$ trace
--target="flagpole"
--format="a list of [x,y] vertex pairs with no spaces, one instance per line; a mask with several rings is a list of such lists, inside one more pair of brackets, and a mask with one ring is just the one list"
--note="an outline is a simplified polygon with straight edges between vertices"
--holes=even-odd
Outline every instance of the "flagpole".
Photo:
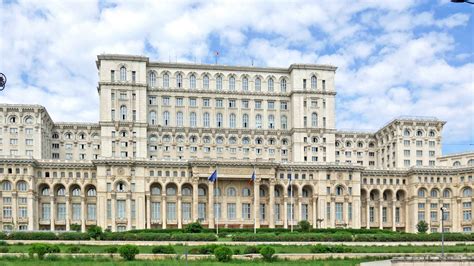
[[[218,166],[216,166],[216,182],[217,192],[219,193],[216,193],[217,201],[216,199],[217,204],[215,205],[220,206],[218,201],[220,190],[219,192],[218,181]],[[219,221],[220,209],[218,209],[216,217],[216,221],[217,221],[216,226],[216,230],[217,236],[219,233]]]
[[[256,234],[256,224],[258,211],[257,207],[258,208],[257,204],[256,195],[255,193],[257,193],[255,190],[255,184],[256,180],[253,180],[254,184],[253,183],[254,190],[253,188],[254,192],[254,209],[255,207],[254,216],[254,234]],[[253,175],[255,175],[255,165],[254,163],[253,171]]]

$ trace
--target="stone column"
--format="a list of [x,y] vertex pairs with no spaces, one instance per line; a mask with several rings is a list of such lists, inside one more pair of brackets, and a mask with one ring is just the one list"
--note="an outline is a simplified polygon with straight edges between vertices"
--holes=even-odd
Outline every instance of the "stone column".
[[66,220],[66,231],[70,231],[70,199],[69,194],[66,194],[66,204],[65,202],[66,206],[66,214],[65,212]]
[[313,196],[312,201],[312,223],[313,229],[316,229],[318,216],[317,215],[317,206],[316,201],[317,203],[317,197]]
[[151,228],[151,197],[150,195],[146,195],[146,228],[149,229]]
[[348,208],[348,199],[345,199],[343,205],[343,219],[345,224],[347,224],[347,226],[345,227],[349,227],[349,223]]
[[83,196],[81,196],[81,230],[82,232],[86,232],[86,214],[85,201],[85,197]]
[[54,196],[50,196],[50,227],[51,231],[55,231],[55,214],[56,216],[55,203],[54,205],[55,201]]
[[254,208],[254,217],[255,225],[253,225],[257,228],[260,228],[260,218],[258,214],[259,214],[260,197],[259,192],[260,180],[255,180],[254,183],[254,204],[253,202]]
[[366,206],[366,228],[369,229],[370,229],[370,203],[368,198],[367,197]]
[[164,193],[162,196],[161,206],[162,218],[162,228],[165,229],[166,229],[167,221],[166,208],[167,210],[166,196]]
[[331,222],[330,224],[332,228],[335,228],[336,222],[335,204],[335,200],[332,200],[332,198],[330,203],[331,213]]
[[193,192],[192,197],[193,198],[192,205],[192,216],[193,222],[197,221],[198,219],[198,182],[196,178],[192,183],[193,188]]
[[177,220],[178,229],[181,229],[182,227],[182,200],[181,193],[178,193],[177,200]]
[[351,223],[352,225],[351,227],[353,228],[360,229],[361,227],[362,214],[361,211],[361,202],[359,199],[355,199],[354,201],[353,199],[352,210],[352,219]]
[[393,231],[396,231],[396,218],[395,220],[396,216],[395,215],[396,211],[396,207],[395,202],[392,202],[392,228]]
[[112,221],[111,229],[114,233],[116,230],[116,212],[117,214],[116,207],[116,195],[117,194],[113,193],[111,195],[111,223]]
[[208,212],[208,227],[210,228],[214,228],[215,226],[214,207],[214,183],[212,182],[209,183],[208,200],[208,205],[209,203]]
[[18,208],[17,203],[17,192],[12,192],[12,216],[13,226],[14,230],[17,230],[17,222],[18,218],[17,211]]
[[382,210],[383,208],[383,204],[381,203],[379,203],[379,229],[383,229],[383,214]]
[[131,230],[132,218],[132,214],[131,210],[132,210],[131,198],[131,194],[129,193],[128,193],[126,198],[126,202],[127,218],[127,230]]
[[462,211],[462,199],[458,197],[456,197],[452,205],[452,210],[450,210],[450,215],[452,215],[452,230],[453,232],[457,232],[461,231]]
[[327,221],[326,212],[326,203],[325,199],[324,199],[320,197],[318,200],[319,212],[319,216],[322,220],[323,219],[321,223],[319,225],[318,223],[318,228],[324,228],[328,227],[325,225],[329,223],[329,221]]
[[35,222],[37,222],[35,219],[35,215],[34,206],[35,202],[33,192],[31,191],[28,192],[27,201],[27,205],[28,223],[28,230],[35,230]]
[[283,203],[284,210],[283,215],[284,213],[283,217],[284,221],[284,228],[287,229],[288,227],[288,214],[289,216],[288,211],[288,195],[287,197],[285,193],[284,200],[284,205]]
[[298,198],[297,196],[298,204],[298,209],[296,214],[295,217],[297,217],[297,221],[299,221],[303,220],[302,213],[302,197],[300,195],[302,194],[299,194]]
[[269,193],[269,227],[271,228],[275,228],[275,214],[274,209],[275,211],[275,198],[274,193],[275,185],[273,181],[274,180],[270,180]]

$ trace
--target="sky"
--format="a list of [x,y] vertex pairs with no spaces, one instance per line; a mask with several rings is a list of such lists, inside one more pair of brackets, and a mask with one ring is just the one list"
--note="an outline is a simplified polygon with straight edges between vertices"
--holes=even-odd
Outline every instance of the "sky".
[[474,5],[452,3],[448,0],[354,0],[282,1],[184,1],[178,0],[142,1],[42,0],[38,1],[0,0],[0,71],[8,77],[6,89],[0,93],[0,103],[19,103],[40,104],[46,107],[54,121],[83,122],[97,122],[99,103],[97,88],[98,77],[95,62],[97,55],[104,53],[132,54],[148,56],[152,61],[214,63],[214,52],[220,51],[219,64],[287,67],[293,63],[331,64],[338,67],[336,74],[336,124],[338,129],[377,130],[394,118],[403,115],[436,117],[447,122],[443,131],[443,154],[474,150]]

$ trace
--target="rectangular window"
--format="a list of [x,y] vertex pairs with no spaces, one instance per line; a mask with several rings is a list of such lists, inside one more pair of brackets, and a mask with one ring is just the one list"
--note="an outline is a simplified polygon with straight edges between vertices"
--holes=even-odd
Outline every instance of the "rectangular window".
[[256,100],[255,103],[255,109],[261,109],[262,107],[262,101],[258,100]]
[[3,217],[6,218],[11,218],[12,216],[12,210],[10,206],[6,207],[3,207]]
[[266,218],[266,205],[264,204],[260,204],[259,209],[259,215],[260,213],[259,217],[260,221],[264,221]]
[[77,203],[73,203],[72,206],[72,220],[76,221],[81,220],[81,204]]
[[197,102],[196,98],[190,98],[189,101],[191,107],[196,107],[197,106]]
[[217,219],[221,219],[221,204],[219,203],[214,203],[214,217]]
[[418,211],[418,221],[425,221],[425,212],[423,211]]
[[174,202],[168,202],[167,205],[167,220],[170,221],[175,221],[176,219],[176,203]]
[[202,221],[204,221],[206,218],[206,203],[198,203],[198,219]]
[[107,219],[111,219],[112,217],[112,212],[111,201],[109,198],[107,201]]
[[400,208],[398,207],[396,207],[395,212],[395,221],[396,223],[400,223]]
[[228,203],[227,206],[227,219],[230,220],[235,220],[236,218],[236,204],[234,203]]
[[[136,202],[133,198],[133,200],[131,200],[131,214],[132,220],[136,219]],[[132,192],[134,192],[133,190]]]
[[151,218],[153,221],[157,221],[161,220],[161,207],[160,202],[152,202],[151,205]]
[[179,97],[181,98],[176,98],[176,106],[180,106],[180,107],[184,105],[184,103],[183,98]]
[[222,108],[223,106],[223,100],[221,99],[216,99],[216,107],[218,108]]
[[274,215],[275,215],[274,219],[277,221],[281,221],[280,208],[280,204],[275,204],[274,207]]
[[331,218],[331,203],[327,203],[326,206],[326,216],[328,222]]
[[251,217],[251,209],[250,204],[246,203],[243,203],[242,206],[242,219],[247,220],[249,220]]
[[275,102],[273,101],[268,101],[268,109],[270,110],[274,110],[275,108]]
[[409,147],[410,145],[410,140],[404,140],[404,145],[405,147]]
[[186,221],[191,221],[192,219],[191,203],[182,203],[182,212],[183,220]]
[[24,218],[28,217],[27,207],[19,207],[19,211],[18,215],[20,218]]
[[335,209],[336,213],[336,221],[341,222],[343,221],[343,203],[337,202],[335,205],[336,211]]
[[96,219],[96,204],[87,204],[87,220],[91,221],[95,221]]
[[249,101],[247,100],[242,100],[242,108],[249,108]]
[[352,221],[352,203],[348,203],[348,220],[351,221]]
[[375,220],[375,208],[373,207],[369,207],[369,220],[372,224]]
[[125,219],[126,217],[126,204],[125,200],[117,200],[116,203],[117,207],[116,205],[117,218],[120,219]]
[[41,218],[44,220],[49,220],[50,218],[50,203],[43,203],[42,206],[42,214]]
[[58,203],[57,206],[57,211],[56,216],[57,220],[65,220],[66,216],[66,204],[64,203]]
[[386,223],[388,219],[387,214],[387,207],[383,207],[382,210],[382,222],[385,223]]
[[471,221],[472,219],[472,214],[471,210],[464,210],[463,213],[463,220],[466,221]]
[[308,221],[309,219],[309,211],[308,204],[302,204],[301,207],[302,207],[301,214],[302,219]]
[[210,99],[206,98],[204,99],[203,100],[203,106],[206,107],[210,107]]

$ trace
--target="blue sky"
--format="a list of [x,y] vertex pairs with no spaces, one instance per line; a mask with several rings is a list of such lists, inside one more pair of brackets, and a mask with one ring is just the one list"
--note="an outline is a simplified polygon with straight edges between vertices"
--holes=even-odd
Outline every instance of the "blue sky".
[[213,51],[220,51],[219,64],[270,66],[286,67],[292,63],[309,63],[332,64],[338,66],[336,77],[337,103],[337,129],[376,130],[399,115],[434,116],[447,121],[443,134],[443,152],[448,153],[474,150],[474,29],[473,17],[474,5],[452,3],[448,0],[434,0],[296,1],[113,1],[104,0],[38,1],[3,0],[0,5],[2,12],[0,30],[0,71],[8,75],[8,88],[0,94],[0,102],[15,103],[32,103],[45,105],[54,121],[98,121],[98,110],[96,56],[102,53],[117,53],[145,55],[154,60],[214,63]]

